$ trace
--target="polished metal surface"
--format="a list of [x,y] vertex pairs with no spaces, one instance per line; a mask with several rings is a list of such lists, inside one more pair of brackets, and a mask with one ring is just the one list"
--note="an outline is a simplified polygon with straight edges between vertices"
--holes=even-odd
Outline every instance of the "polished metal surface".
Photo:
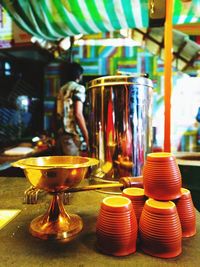
[[64,191],[70,188],[78,185],[85,176],[87,172],[89,166],[92,166],[98,164],[98,160],[91,158],[75,156],[51,156],[47,157],[43,157],[27,158],[12,163],[12,166],[23,168],[25,175],[33,186],[39,189],[44,190],[48,192],[59,192]]
[[93,174],[95,179],[101,178],[105,181],[110,180],[116,181],[123,176],[140,176],[142,173],[143,166],[147,153],[151,152],[152,144],[152,104],[153,84],[151,80],[145,77],[131,76],[108,76],[93,80],[89,83],[87,92],[88,96],[88,127],[90,130],[90,149],[91,157],[98,158],[100,162],[100,166]]
[[48,157],[26,158],[13,163],[12,164],[13,166],[22,168],[27,178],[34,187],[35,188],[45,190],[53,195],[52,200],[46,213],[36,218],[31,222],[29,230],[31,234],[35,237],[46,240],[50,239],[57,240],[64,242],[68,242],[76,237],[82,229],[83,225],[82,219],[77,214],[68,214],[65,210],[63,203],[63,198],[64,190],[77,186],[85,176],[89,167],[98,164],[98,159],[76,156],[50,156]]

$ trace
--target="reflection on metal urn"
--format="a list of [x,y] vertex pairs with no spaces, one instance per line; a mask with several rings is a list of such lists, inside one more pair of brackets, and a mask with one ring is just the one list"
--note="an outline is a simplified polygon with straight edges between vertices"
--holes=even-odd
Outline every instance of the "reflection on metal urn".
[[91,157],[98,158],[100,163],[98,168],[94,171],[94,177],[102,179],[106,181],[115,181],[124,176],[141,176],[143,165],[147,153],[151,152],[152,142],[152,101],[153,85],[152,81],[144,76],[126,76],[106,76],[90,81],[87,92],[89,104],[88,117],[88,127],[90,130],[90,147]]

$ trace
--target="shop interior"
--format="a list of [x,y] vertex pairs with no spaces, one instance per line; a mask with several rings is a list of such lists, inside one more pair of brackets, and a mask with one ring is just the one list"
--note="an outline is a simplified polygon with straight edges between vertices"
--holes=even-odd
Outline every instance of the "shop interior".
[[[125,29],[102,33],[79,35],[69,38],[63,38],[62,42],[44,41],[33,37],[19,28],[7,12],[2,8],[1,12],[3,17],[1,31],[0,69],[1,77],[0,81],[1,91],[1,123],[2,127],[0,138],[1,149],[14,145],[26,139],[30,141],[34,137],[46,133],[49,137],[55,133],[55,119],[54,115],[57,93],[60,87],[67,79],[67,62],[74,61],[81,63],[84,69],[83,85],[87,86],[87,82],[95,78],[119,73],[138,74],[147,73],[154,84],[153,113],[153,126],[156,134],[153,143],[164,149],[164,127],[162,123],[164,119],[164,51],[163,46],[164,34],[163,23],[161,19],[157,22],[159,27]],[[171,111],[171,150],[194,152],[199,150],[199,103],[200,97],[198,92],[199,74],[199,46],[198,23],[185,24],[177,21],[173,28],[173,57]],[[194,4],[177,1],[185,13],[189,8],[191,15],[195,16],[194,9]],[[27,101],[22,98],[17,100],[17,96],[27,96]],[[178,14],[174,14],[174,22],[177,18]],[[28,102],[24,105],[20,106],[20,102]],[[36,121],[39,115],[40,121]]]
[[[68,65],[71,61],[80,63],[84,70],[82,83],[86,89],[86,101],[84,107],[84,114],[91,139],[97,138],[106,140],[108,131],[116,138],[115,134],[108,124],[110,111],[108,106],[105,110],[105,134],[103,138],[99,124],[93,128],[91,105],[90,99],[91,83],[97,79],[112,77],[147,77],[152,83],[152,103],[151,117],[148,122],[149,133],[141,132],[142,136],[148,135],[149,148],[148,153],[155,152],[168,152],[175,155],[182,177],[183,185],[191,191],[193,202],[198,214],[200,210],[200,185],[199,178],[200,156],[200,21],[200,0],[171,0],[111,1],[107,5],[94,0],[90,2],[85,0],[83,6],[77,1],[63,1],[68,3],[62,6],[62,1],[47,1],[38,5],[31,0],[23,10],[23,1],[11,4],[7,1],[0,1],[0,175],[4,180],[3,191],[7,192],[8,180],[12,182],[12,190],[18,184],[19,178],[24,177],[24,167],[18,169],[12,164],[18,160],[31,157],[56,156],[57,116],[57,97],[60,87],[67,82]],[[103,196],[99,194],[94,203],[91,193],[71,193],[63,194],[62,199],[65,205],[73,210],[82,205],[78,195],[82,194],[84,201],[90,200],[89,206],[91,218],[85,233],[94,232],[95,217],[92,213],[98,214],[95,207]],[[75,266],[90,266],[88,260],[82,259],[83,253],[93,250],[95,239],[94,235],[90,238],[84,234],[68,248],[70,253],[77,258],[80,264]],[[98,158],[101,170],[97,176],[101,183],[102,169],[110,178],[102,181],[106,183],[116,181],[109,160],[105,162],[106,152],[99,148],[95,153],[91,150],[89,156]],[[52,243],[48,243],[48,250],[53,253],[49,257],[48,252],[40,243],[39,248],[44,258],[50,257],[53,263],[58,262],[53,259],[58,253],[60,257],[60,264],[65,264],[64,248],[56,245],[54,250]],[[25,205],[39,203],[41,209],[46,193],[39,189],[35,198],[25,196]],[[97,257],[95,248],[95,256],[97,260],[97,266],[104,266],[110,263],[115,264],[115,258]],[[30,259],[33,260],[37,241],[30,240],[25,242],[29,248]],[[33,205],[34,216],[27,210],[26,224],[37,214],[37,205]],[[18,236],[22,234],[23,226],[16,233],[15,228],[21,225],[18,220],[11,231]],[[193,255],[192,246],[184,242],[184,252]],[[30,182],[24,182],[20,178],[20,186],[25,193]],[[177,266],[184,266],[185,262],[190,263],[185,257],[177,260]],[[149,266],[161,266],[162,260],[155,258]],[[123,2],[129,2],[138,7],[129,11]],[[130,258],[123,259],[121,266],[131,266]],[[135,171],[132,176],[141,176],[143,165],[136,168],[140,171]],[[85,208],[81,213],[85,221],[89,216]],[[119,176],[130,176],[129,172],[122,171]],[[137,260],[138,266],[143,266],[138,253]],[[41,264],[43,259],[39,256],[37,264]],[[194,241],[196,248],[199,242],[197,237]],[[96,100],[98,105],[102,105],[103,100]],[[102,8],[102,14],[98,13],[96,8]],[[16,193],[21,206],[20,193]],[[73,265],[73,259],[69,257],[69,264]],[[170,266],[173,261],[166,262],[166,266]],[[114,119],[114,123],[119,124],[118,119]],[[5,201],[6,205],[9,209],[10,205]],[[193,258],[191,267],[195,264]],[[111,2],[116,2],[114,6]]]

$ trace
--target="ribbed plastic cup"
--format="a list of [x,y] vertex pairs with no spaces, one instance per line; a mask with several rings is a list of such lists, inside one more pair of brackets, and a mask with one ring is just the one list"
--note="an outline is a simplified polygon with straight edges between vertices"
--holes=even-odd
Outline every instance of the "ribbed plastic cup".
[[178,256],[182,251],[182,232],[181,225],[177,210],[175,204],[171,201],[157,201],[153,199],[148,199],[145,203],[140,219],[139,226],[139,233],[141,249],[146,253],[153,256],[163,258],[172,258]]
[[181,192],[182,194],[180,198],[175,200],[175,202],[179,216],[181,222],[182,230],[182,236],[185,237],[190,237],[195,235],[196,233],[196,214],[192,199],[191,194],[189,190],[185,188],[181,188]]
[[128,255],[136,251],[136,244],[138,227],[136,218],[131,201],[127,198],[122,196],[110,196],[112,197],[107,197],[103,199],[98,215],[96,227],[97,245],[99,249],[102,253],[111,255],[116,256],[123,256]]
[[182,179],[180,171],[174,155],[170,153],[165,152],[159,153],[151,153],[147,155],[147,159],[144,165],[143,174],[144,194],[149,197],[155,199],[159,200],[166,201],[179,198],[181,194]]
[[138,223],[144,206],[145,202],[147,199],[147,198],[144,194],[144,189],[140,188],[133,187],[131,188],[127,188],[123,190],[122,195],[130,199],[132,203],[133,207]]

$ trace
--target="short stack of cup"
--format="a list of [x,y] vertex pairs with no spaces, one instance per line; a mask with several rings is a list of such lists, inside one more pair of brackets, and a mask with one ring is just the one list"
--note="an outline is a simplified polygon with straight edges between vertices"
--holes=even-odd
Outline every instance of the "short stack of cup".
[[103,199],[98,216],[96,230],[97,240],[97,244],[99,248],[103,253],[118,256],[124,256],[135,252],[137,241],[144,252],[155,257],[166,258],[172,258],[181,254],[182,250],[182,237],[190,237],[196,234],[196,215],[190,192],[190,191],[182,187],[182,177],[174,155],[170,153],[162,152],[148,154],[143,171],[143,184],[144,188],[132,187],[124,189],[121,196],[113,196]]
[[161,153],[151,153],[147,155],[147,159],[144,166],[143,173],[144,194],[150,199],[145,202],[144,208],[141,214],[139,226],[139,231],[141,247],[145,252],[151,255],[163,258],[170,258],[178,256],[182,251],[182,237],[186,237],[193,236],[196,232],[196,227],[195,210],[189,190],[183,189],[182,186],[182,179],[180,171],[174,155],[170,153],[163,152]]

